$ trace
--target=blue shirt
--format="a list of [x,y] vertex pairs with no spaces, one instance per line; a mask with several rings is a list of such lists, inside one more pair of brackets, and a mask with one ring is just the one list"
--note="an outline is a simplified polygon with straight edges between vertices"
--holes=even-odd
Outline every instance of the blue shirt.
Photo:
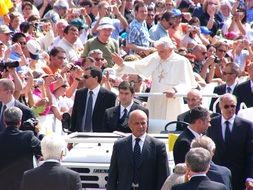
[[127,33],[128,33],[127,41],[129,44],[133,44],[144,47],[149,47],[150,44],[149,43],[150,37],[149,39],[149,34],[148,30],[146,26],[146,22],[145,21],[141,22],[137,21],[139,20],[134,19],[129,25]]
[[152,28],[150,28],[149,33],[151,39],[155,41],[160,39],[160,38],[168,36],[168,31],[159,23],[156,25],[152,26]]

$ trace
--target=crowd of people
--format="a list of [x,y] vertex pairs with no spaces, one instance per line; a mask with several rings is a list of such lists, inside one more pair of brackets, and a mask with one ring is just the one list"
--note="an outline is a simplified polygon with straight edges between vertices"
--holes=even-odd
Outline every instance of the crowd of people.
[[[148,136],[148,119],[155,119],[172,121],[177,120],[183,122],[177,124],[177,130],[182,131],[175,144],[173,153],[175,164],[187,163],[179,166],[184,176],[179,183],[189,181],[185,185],[173,187],[171,189],[188,189],[195,184],[193,177],[207,176],[213,181],[224,183],[226,189],[243,190],[245,186],[249,189],[253,188],[253,134],[252,123],[237,116],[240,109],[253,107],[253,1],[249,0],[0,0],[0,143],[12,134],[21,133],[20,139],[32,139],[32,144],[22,150],[26,153],[35,154],[38,158],[42,158],[39,142],[48,134],[42,134],[43,124],[39,123],[40,119],[52,115],[58,121],[64,120],[63,114],[67,113],[71,116],[67,127],[70,132],[108,132],[119,131],[132,134],[132,136],[115,143],[110,168],[107,189],[170,189],[169,185],[164,184],[165,180],[171,183],[165,160],[164,147],[156,140]],[[0,165],[4,175],[9,171],[5,166],[15,167],[17,156],[4,147],[4,142],[0,146],[0,150],[10,156]],[[204,108],[202,92],[211,85],[215,85],[213,92],[221,97],[212,97],[210,104]],[[202,146],[194,146],[194,140],[199,138],[205,133],[212,139],[202,140],[216,145],[216,151]],[[211,186],[217,189],[225,189],[222,185],[210,182],[208,178],[202,178],[204,188]],[[142,161],[131,161],[132,152],[141,158],[144,166],[137,166]],[[23,188],[26,189],[27,182],[26,178],[34,172],[24,174]],[[130,179],[124,179],[129,173],[131,164],[135,165]],[[130,142],[132,149],[127,152],[120,150]],[[210,169],[225,172],[223,176],[212,173]],[[19,172],[18,181],[12,186],[20,186],[22,176]],[[65,171],[76,180],[77,174]],[[129,163],[122,160],[129,154]],[[147,154],[147,150],[154,153],[157,157]],[[77,179],[75,189],[81,188]],[[47,159],[60,160],[62,156],[58,157]],[[14,139],[12,147],[18,144]],[[184,109],[187,102],[189,110]],[[33,134],[24,132],[32,130]],[[29,165],[23,170],[31,169]],[[199,163],[198,167],[191,162]],[[177,94],[184,94],[184,98]],[[15,113],[12,118],[11,113]]]

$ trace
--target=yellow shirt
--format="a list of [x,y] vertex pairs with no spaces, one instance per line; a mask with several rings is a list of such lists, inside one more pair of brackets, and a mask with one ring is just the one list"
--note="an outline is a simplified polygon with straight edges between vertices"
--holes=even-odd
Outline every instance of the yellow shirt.
[[0,16],[3,16],[9,13],[9,8],[10,10],[13,6],[12,2],[10,1],[12,0],[1,0],[0,3]]

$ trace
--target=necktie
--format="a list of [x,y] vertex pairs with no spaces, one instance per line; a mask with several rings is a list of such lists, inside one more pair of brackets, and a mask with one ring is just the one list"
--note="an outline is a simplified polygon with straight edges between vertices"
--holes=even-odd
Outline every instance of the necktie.
[[93,92],[91,91],[89,91],[89,96],[88,98],[86,111],[85,124],[84,131],[86,132],[90,132],[92,127],[92,110],[93,100],[93,96],[92,98]]
[[225,143],[228,143],[231,135],[231,132],[229,127],[230,123],[229,121],[225,121],[226,128],[225,131]]
[[231,87],[227,87],[227,93],[231,93],[232,91]]
[[1,112],[0,119],[0,130],[1,132],[4,128],[4,123],[3,118],[4,112],[6,108],[6,107],[7,106],[2,104]]
[[138,168],[140,163],[141,157],[141,149],[139,144],[140,140],[140,138],[136,138],[135,140],[134,153],[134,178],[133,180],[134,184],[138,184],[139,177],[138,174]]
[[120,118],[120,124],[123,124],[127,117],[127,109],[125,107],[124,112],[123,116]]

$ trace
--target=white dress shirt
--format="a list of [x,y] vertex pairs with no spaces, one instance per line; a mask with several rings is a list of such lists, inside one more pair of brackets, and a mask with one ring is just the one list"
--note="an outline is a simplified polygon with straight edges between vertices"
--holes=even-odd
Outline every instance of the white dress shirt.
[[[143,134],[143,135],[139,137],[140,139],[139,143],[141,151],[142,152],[143,147],[146,136],[146,133]],[[132,133],[132,149],[134,152],[135,141],[136,143],[135,139],[138,137],[135,137]]]
[[227,120],[222,116],[221,122],[222,130],[222,136],[225,141],[225,134],[226,126],[225,122],[228,121],[229,121],[229,128],[232,133],[233,122],[234,124],[235,114],[233,117],[228,120]]

